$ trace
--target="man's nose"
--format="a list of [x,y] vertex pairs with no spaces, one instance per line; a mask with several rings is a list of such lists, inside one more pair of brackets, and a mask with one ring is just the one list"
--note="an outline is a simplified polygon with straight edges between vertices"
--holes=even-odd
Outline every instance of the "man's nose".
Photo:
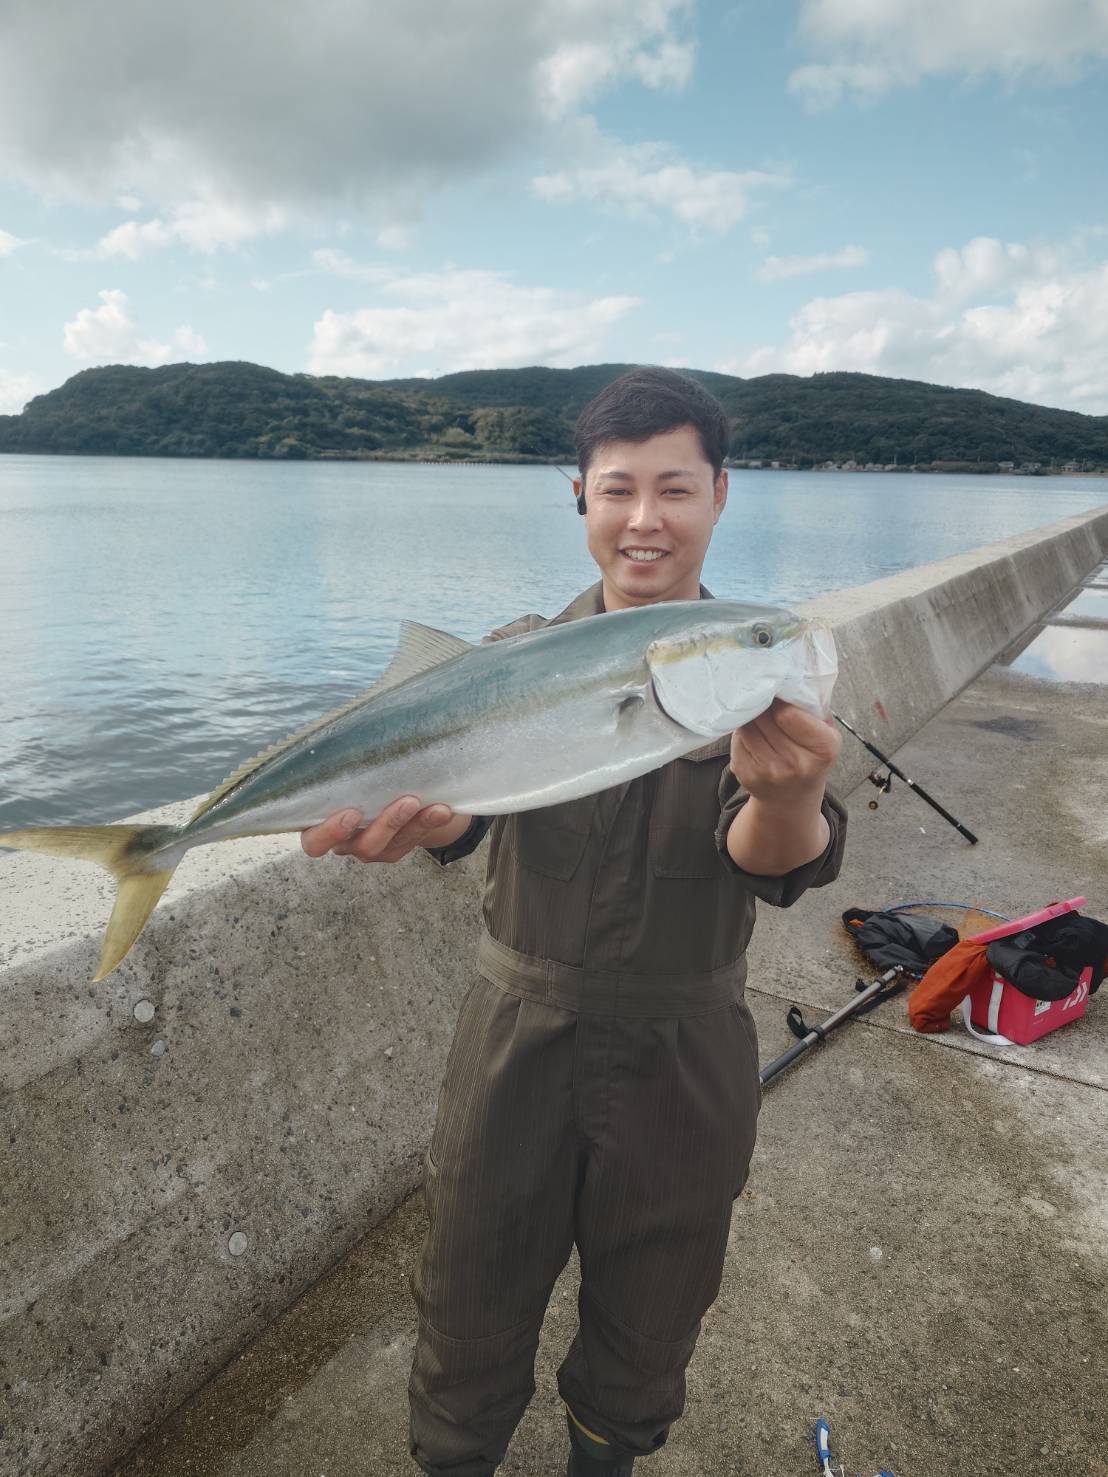
[[629,526],[635,529],[658,528],[661,524],[661,500],[650,496],[637,498],[634,504]]

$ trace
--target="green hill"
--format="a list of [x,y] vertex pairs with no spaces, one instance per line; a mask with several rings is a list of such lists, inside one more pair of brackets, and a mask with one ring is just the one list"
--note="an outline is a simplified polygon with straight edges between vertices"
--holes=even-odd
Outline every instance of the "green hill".
[[[32,400],[20,416],[0,416],[0,452],[263,458],[374,458],[529,461],[573,458],[572,423],[582,405],[629,366],[614,363],[565,370],[539,367],[457,373],[430,380],[371,381],[327,376],[288,375],[243,361],[144,368],[113,366],[82,371],[57,389]],[[1000,462],[1108,469],[1108,419],[1042,407],[968,390],[861,374],[771,375],[746,380],[712,372],[689,370],[720,398],[733,422],[732,458],[808,466],[830,461],[992,469]]]

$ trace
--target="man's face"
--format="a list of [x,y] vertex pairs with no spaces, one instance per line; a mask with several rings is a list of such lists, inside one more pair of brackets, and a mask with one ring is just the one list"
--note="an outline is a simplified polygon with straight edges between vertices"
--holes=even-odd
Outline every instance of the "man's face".
[[712,534],[727,497],[727,472],[715,478],[711,464],[706,460],[697,430],[687,425],[643,441],[610,443],[599,447],[586,474],[587,548],[603,574],[605,608],[611,610],[665,600],[698,598],[701,569]]

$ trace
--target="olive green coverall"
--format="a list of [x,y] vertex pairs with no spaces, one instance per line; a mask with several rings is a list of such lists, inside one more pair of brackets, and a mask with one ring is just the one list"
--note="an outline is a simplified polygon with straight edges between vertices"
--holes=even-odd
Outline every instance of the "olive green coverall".
[[[412,1456],[432,1477],[488,1477],[500,1460],[534,1390],[533,1357],[552,1286],[576,1241],[581,1267],[578,1332],[557,1375],[561,1394],[582,1425],[611,1443],[613,1455],[646,1454],[661,1446],[685,1402],[685,1373],[704,1314],[718,1293],[734,1198],[743,1186],[753,1148],[760,1101],[756,1032],[743,993],[756,898],[781,907],[837,876],[844,842],[846,813],[832,797],[823,802],[831,839],[821,857],[781,877],[753,876],[736,867],[725,849],[726,830],[747,797],[730,771],[728,735],[629,783],[571,802],[475,824],[461,841],[435,854],[444,863],[468,852],[492,828],[477,973],[463,1004],[442,1087],[423,1185],[430,1224],[412,1284],[420,1320],[410,1386]],[[492,640],[604,612],[599,582],[551,622],[532,614],[493,633]]]

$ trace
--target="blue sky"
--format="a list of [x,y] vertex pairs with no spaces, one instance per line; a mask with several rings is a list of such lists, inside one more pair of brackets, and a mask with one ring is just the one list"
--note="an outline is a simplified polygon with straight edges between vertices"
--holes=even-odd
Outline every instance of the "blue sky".
[[312,7],[258,0],[199,0],[175,11],[140,0],[58,0],[8,16],[0,59],[0,413],[95,363],[244,358],[286,370],[384,377],[536,363],[659,362],[749,374],[852,369],[966,386],[1097,414],[1108,414],[1108,89],[1108,13],[1102,0],[743,0],[458,0],[322,0]]

